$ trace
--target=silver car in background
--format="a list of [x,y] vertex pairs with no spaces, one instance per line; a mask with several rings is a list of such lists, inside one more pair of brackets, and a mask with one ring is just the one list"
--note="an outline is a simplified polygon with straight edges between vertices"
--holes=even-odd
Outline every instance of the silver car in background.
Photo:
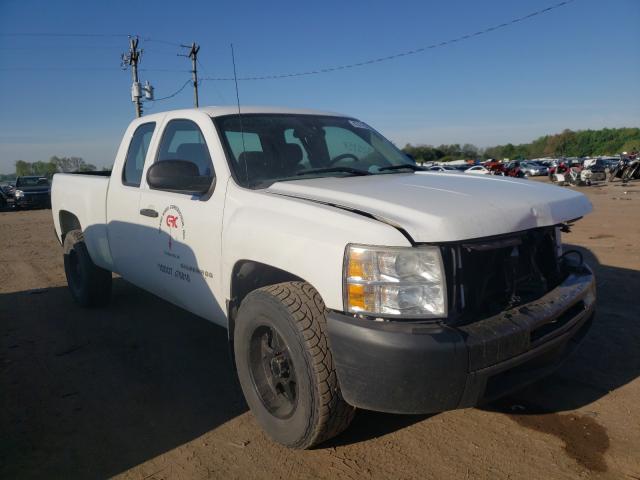
[[520,169],[524,172],[525,176],[544,176],[548,175],[548,167],[534,161],[520,161]]

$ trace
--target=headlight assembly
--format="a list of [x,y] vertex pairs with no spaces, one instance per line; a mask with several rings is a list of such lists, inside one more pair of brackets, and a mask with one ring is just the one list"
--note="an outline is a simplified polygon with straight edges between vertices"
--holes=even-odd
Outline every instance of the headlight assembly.
[[24,192],[21,190],[15,190],[14,195],[15,198],[20,198],[24,197]]
[[346,312],[374,316],[412,318],[442,318],[447,316],[446,286],[440,248],[431,246],[411,247],[383,247],[356,245],[349,245],[346,250],[344,264],[344,307]]

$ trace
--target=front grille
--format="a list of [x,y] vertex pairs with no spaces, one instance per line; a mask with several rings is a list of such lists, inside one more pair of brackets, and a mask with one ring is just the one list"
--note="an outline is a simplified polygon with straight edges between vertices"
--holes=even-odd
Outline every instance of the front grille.
[[480,320],[539,298],[557,286],[563,280],[556,253],[555,227],[547,227],[495,238],[470,241],[443,247],[443,257],[447,265],[450,316],[455,323],[466,323],[473,320]]

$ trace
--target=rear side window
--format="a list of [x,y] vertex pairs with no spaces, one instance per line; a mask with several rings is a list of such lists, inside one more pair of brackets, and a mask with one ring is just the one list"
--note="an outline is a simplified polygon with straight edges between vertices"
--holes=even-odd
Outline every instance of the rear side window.
[[125,185],[138,187],[140,186],[144,164],[149,146],[155,127],[155,123],[151,122],[140,125],[135,131],[131,140],[125,161],[123,172],[122,180]]
[[157,161],[174,160],[183,160],[193,162],[198,166],[200,175],[213,176],[214,172],[212,161],[205,140],[201,131],[197,125],[192,121],[184,119],[177,119],[169,122],[164,131],[158,154]]

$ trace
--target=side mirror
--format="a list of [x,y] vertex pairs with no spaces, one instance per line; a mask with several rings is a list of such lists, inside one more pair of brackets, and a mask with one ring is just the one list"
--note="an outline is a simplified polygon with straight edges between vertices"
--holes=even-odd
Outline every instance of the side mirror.
[[214,177],[207,175],[200,175],[198,166],[193,162],[182,160],[166,160],[157,162],[150,166],[147,172],[147,182],[151,189],[172,191],[177,193],[200,194],[206,193],[209,189],[212,183]]

